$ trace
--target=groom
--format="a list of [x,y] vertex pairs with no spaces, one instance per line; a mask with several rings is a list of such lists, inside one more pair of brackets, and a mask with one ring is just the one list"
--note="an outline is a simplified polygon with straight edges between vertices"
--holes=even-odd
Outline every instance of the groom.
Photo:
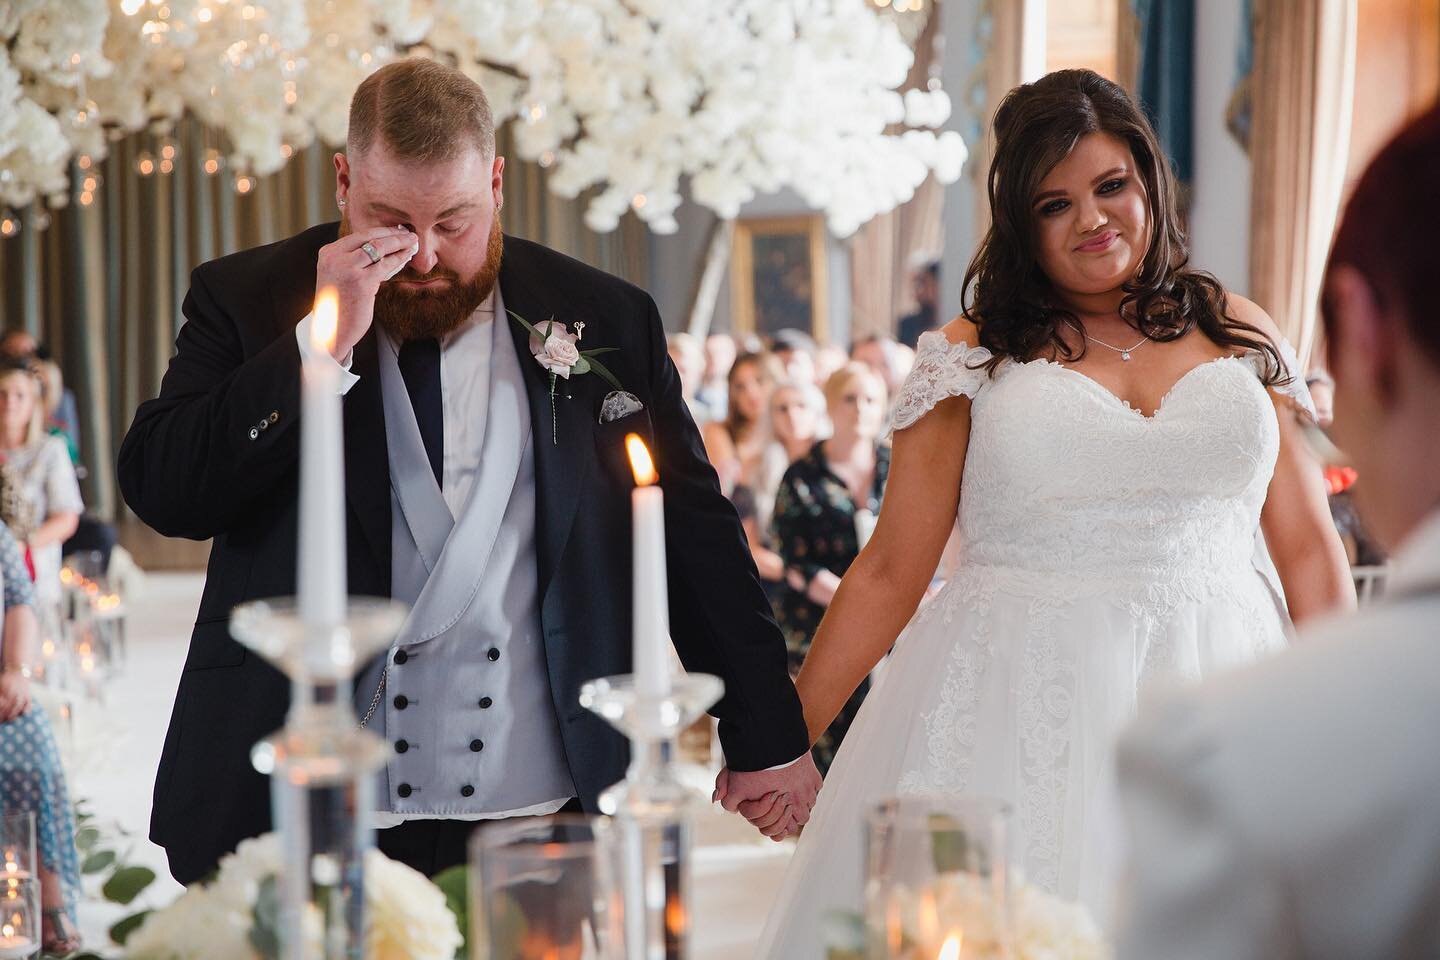
[[[413,607],[394,648],[356,682],[356,711],[394,748],[378,790],[380,849],[429,874],[465,860],[465,838],[479,821],[595,807],[598,793],[625,774],[626,743],[576,702],[582,682],[630,670],[630,489],[622,438],[636,431],[651,445],[666,496],[670,619],[675,645],[688,669],[720,675],[727,691],[716,707],[732,798],[786,802],[794,815],[765,829],[778,836],[806,819],[819,785],[785,655],[734,512],[722,496],[686,408],[653,301],[633,286],[499,229],[504,159],[496,156],[492,116],[481,88],[456,70],[418,58],[390,64],[363,82],[352,100],[347,151],[334,157],[341,221],[200,266],[194,273],[175,352],[157,398],[141,405],[120,451],[119,476],[126,503],[161,534],[214,539],[207,578],[155,785],[151,832],[181,883],[198,880],[241,840],[271,828],[268,784],[249,764],[250,746],[283,723],[289,693],[284,678],[231,639],[226,620],[235,604],[295,591],[301,357],[339,365],[343,375],[348,574],[352,593],[400,598]],[[602,424],[601,404],[611,388],[593,372],[552,381],[512,314],[564,324],[583,350],[610,348],[603,363],[644,408]],[[328,353],[310,344],[310,306],[325,285],[339,291],[339,333]],[[546,360],[564,366],[564,347]]]

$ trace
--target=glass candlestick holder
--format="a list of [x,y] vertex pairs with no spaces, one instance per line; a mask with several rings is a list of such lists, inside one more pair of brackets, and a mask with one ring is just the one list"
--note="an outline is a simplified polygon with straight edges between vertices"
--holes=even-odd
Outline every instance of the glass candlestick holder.
[[689,955],[690,911],[691,819],[694,812],[708,804],[711,787],[707,770],[679,762],[677,744],[679,735],[721,697],[725,686],[719,678],[701,673],[673,678],[669,692],[660,696],[643,694],[630,674],[596,680],[583,686],[579,702],[624,733],[631,740],[631,758],[626,777],[600,794],[601,811],[614,816],[613,872],[623,900],[623,948],[616,954],[626,960],[682,960]]
[[364,854],[375,842],[368,814],[376,808],[375,775],[389,756],[389,747],[376,735],[359,728],[352,704],[352,678],[369,660],[389,646],[405,621],[406,605],[383,599],[351,598],[345,620],[329,626],[304,622],[293,599],[257,601],[236,608],[230,621],[233,636],[289,676],[293,694],[285,726],[253,747],[251,757],[255,769],[272,777],[272,813],[285,852],[278,888],[282,960],[361,960],[364,954]]

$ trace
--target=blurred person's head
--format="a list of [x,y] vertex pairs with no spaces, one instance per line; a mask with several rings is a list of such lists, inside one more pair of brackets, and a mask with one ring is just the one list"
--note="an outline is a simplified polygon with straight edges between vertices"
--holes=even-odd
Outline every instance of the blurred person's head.
[[40,400],[40,384],[38,378],[27,366],[11,362],[0,368],[0,446],[9,449],[31,445],[39,441],[43,435],[43,410]]
[[736,340],[728,334],[717,333],[708,335],[704,344],[705,365],[704,382],[717,384],[724,383],[738,355]]
[[63,374],[58,364],[51,360],[36,360],[33,365],[40,384],[43,415],[47,420],[54,417],[63,400],[64,388]]
[[5,332],[0,338],[0,359],[15,361],[28,361],[36,355],[39,348],[38,340],[26,330],[14,329]]
[[815,361],[816,345],[814,339],[807,333],[791,328],[778,330],[772,337],[772,352],[785,368],[785,378],[801,382],[816,382],[816,366]]
[[1315,369],[1306,375],[1305,382],[1315,408],[1317,423],[1322,427],[1329,427],[1333,421],[1334,413],[1334,380],[1325,370]]
[[681,382],[683,395],[687,398],[693,398],[702,383],[705,366],[705,355],[697,339],[688,332],[667,333],[667,353],[677,369]]
[[869,367],[860,362],[851,362],[832,374],[825,384],[824,393],[834,437],[841,440],[877,440],[883,430],[887,398],[883,380]]
[[818,437],[821,425],[825,417],[825,399],[813,384],[782,380],[773,389],[769,403],[770,425],[775,439],[784,445],[793,456],[808,448]]
[[887,392],[892,393],[899,387],[897,350],[899,343],[891,338],[877,335],[872,335],[858,341],[852,346],[851,359],[867,366],[879,376],[886,385]]
[[374,303],[374,321],[399,341],[440,337],[458,328],[492,292],[499,274],[503,250],[500,216],[505,158],[497,156],[493,115],[482,88],[460,70],[417,56],[386,64],[361,82],[351,100],[346,150],[334,155],[337,201],[342,207],[340,235],[377,228],[402,226],[418,238],[418,251],[400,271],[381,284]]
[[850,358],[846,351],[840,346],[836,344],[826,344],[817,348],[814,359],[815,379],[816,384],[823,384],[836,371],[849,362]]
[[1393,551],[1440,502],[1440,324],[1435,311],[1433,230],[1440,219],[1440,109],[1439,103],[1403,128],[1373,159],[1356,185],[1336,234],[1323,286],[1322,305],[1329,370],[1335,381],[1333,439],[1361,477],[1352,494],[1371,534]]
[[770,393],[775,380],[774,359],[767,354],[747,353],[738,357],[733,364],[727,378],[728,397],[726,423],[732,435],[736,437],[743,436],[763,421],[769,400]]
[[939,261],[930,261],[914,273],[912,281],[912,292],[918,306],[923,309],[934,310],[938,304],[939,294],[939,275],[940,265]]

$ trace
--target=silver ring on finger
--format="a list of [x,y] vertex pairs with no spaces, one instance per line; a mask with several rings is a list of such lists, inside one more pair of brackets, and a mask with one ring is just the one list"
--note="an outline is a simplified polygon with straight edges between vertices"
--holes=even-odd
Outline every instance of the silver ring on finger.
[[360,249],[366,254],[370,261],[371,265],[378,264],[382,258],[381,254],[372,242],[368,242],[363,243]]

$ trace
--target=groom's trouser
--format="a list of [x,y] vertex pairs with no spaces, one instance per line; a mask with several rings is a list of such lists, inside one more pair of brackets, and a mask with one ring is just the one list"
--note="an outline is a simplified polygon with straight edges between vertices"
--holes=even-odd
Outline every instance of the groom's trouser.
[[[377,831],[377,846],[387,857],[404,863],[430,877],[454,866],[466,863],[468,858],[468,842],[473,832],[487,825],[506,821],[474,821],[440,819],[436,820],[410,820],[398,826]],[[573,799],[559,812],[569,814],[583,813],[579,799]]]

